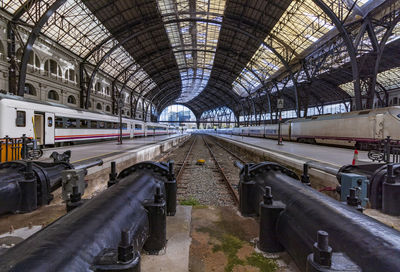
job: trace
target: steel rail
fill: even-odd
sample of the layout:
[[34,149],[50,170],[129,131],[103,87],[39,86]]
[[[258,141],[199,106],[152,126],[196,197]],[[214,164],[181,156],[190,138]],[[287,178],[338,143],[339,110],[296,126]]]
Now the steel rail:
[[172,148],[165,154],[159,159],[158,158],[157,162],[161,162],[166,158],[170,156],[173,151],[175,151],[180,148],[186,143],[187,143],[192,136],[189,137],[185,140],[177,145],[176,147]]
[[177,184],[179,182],[182,175],[184,169],[187,163],[188,159],[193,147],[195,142],[196,142],[197,137],[194,137],[194,139],[184,159],[176,177]]
[[213,143],[217,145],[223,149],[231,155],[242,163],[242,164],[246,164],[247,162],[245,161],[237,155],[236,154],[229,150],[225,147],[220,144],[216,141],[214,139]]
[[218,168],[220,173],[221,173],[226,184],[234,200],[237,205],[239,204],[239,198],[231,184],[225,174],[222,167],[221,166],[215,156],[207,142],[203,136],[202,134],[201,136],[210,153]]

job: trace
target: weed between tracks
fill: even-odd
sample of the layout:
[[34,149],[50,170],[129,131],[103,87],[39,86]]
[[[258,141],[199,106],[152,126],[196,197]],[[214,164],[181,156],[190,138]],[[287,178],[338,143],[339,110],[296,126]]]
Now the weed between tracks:
[[246,269],[246,271],[252,271],[273,272],[278,269],[278,265],[275,259],[270,259],[265,257],[261,254],[254,251],[254,246],[249,241],[250,234],[246,228],[243,228],[243,224],[235,224],[228,212],[225,211],[220,213],[219,219],[211,225],[197,228],[196,231],[208,234],[211,238],[208,243],[212,248],[213,253],[221,252],[225,255],[227,262],[224,268],[224,272],[230,272],[235,271],[240,267]]
[[185,206],[191,206],[197,208],[205,208],[208,206],[202,205],[201,205],[199,201],[196,199],[192,197],[188,198],[190,199],[185,199],[180,201],[179,204]]

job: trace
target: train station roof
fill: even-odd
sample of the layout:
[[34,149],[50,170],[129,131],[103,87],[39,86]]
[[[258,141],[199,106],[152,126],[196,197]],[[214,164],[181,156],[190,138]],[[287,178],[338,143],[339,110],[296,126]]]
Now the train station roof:
[[[197,114],[216,107],[225,106],[236,109],[252,99],[260,101],[277,93],[287,95],[288,107],[292,109],[295,105],[294,93],[299,92],[299,97],[315,103],[341,101],[352,97],[352,80],[349,56],[343,46],[344,42],[335,18],[347,29],[355,40],[362,26],[363,19],[370,15],[372,20],[380,20],[392,13],[397,1],[368,0],[131,0],[2,0],[0,7],[22,22],[24,27],[34,27],[52,6],[58,2],[63,2],[40,30],[43,35],[74,53],[80,60],[106,73],[132,91],[138,93],[149,100],[160,110],[173,103],[180,103],[188,106]],[[398,86],[398,68],[400,59],[393,60],[389,54],[398,52],[389,48],[382,58],[379,81],[383,89]],[[364,46],[356,53],[368,61],[369,54],[375,54],[367,34],[357,39]],[[397,44],[399,31],[397,26],[387,43]],[[385,25],[376,28],[375,35],[378,40],[384,35]],[[331,15],[323,8],[329,8]],[[305,69],[309,64],[314,68]]]

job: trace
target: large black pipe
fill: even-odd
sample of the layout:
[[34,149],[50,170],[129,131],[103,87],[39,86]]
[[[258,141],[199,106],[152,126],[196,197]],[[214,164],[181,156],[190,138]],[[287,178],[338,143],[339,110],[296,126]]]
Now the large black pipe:
[[[31,237],[10,249],[0,258],[0,271],[87,271],[91,268],[98,267],[96,263],[107,250],[117,248],[119,244],[122,230],[126,230],[128,233],[125,238],[129,236],[129,245],[124,240],[125,248],[133,248],[133,252],[140,251],[149,235],[149,212],[143,202],[154,199],[155,193],[159,187],[165,196],[165,187],[163,181],[168,181],[166,173],[150,166],[150,168],[140,168],[131,167],[129,173],[116,184],[110,187],[106,191],[59,219]],[[122,252],[124,256],[129,256],[129,252]]]
[[[308,254],[312,253],[312,248],[318,230],[323,230],[329,233],[329,242],[335,252],[342,252],[346,254],[365,271],[377,271],[398,272],[400,267],[400,232],[381,223],[376,220],[361,213],[352,207],[337,201],[303,184],[299,180],[295,179],[293,173],[274,163],[263,163],[256,165],[252,165],[249,170],[248,184],[254,184],[250,190],[252,198],[249,202],[251,206],[260,203],[265,190],[265,186],[271,186],[273,199],[282,201],[286,206],[285,210],[280,214],[276,228],[279,241],[294,259],[300,268],[304,271]],[[241,173],[241,183],[245,185],[244,168]]]
[[[73,165],[64,161],[52,162],[54,163],[34,161],[17,161],[1,163],[0,166],[0,214],[11,212],[29,212],[36,209],[39,206],[48,204],[52,199],[51,193],[61,187],[62,181],[62,177],[61,172],[70,169],[85,169],[103,164],[102,160],[96,160],[88,163]],[[28,170],[28,163],[32,166]]]

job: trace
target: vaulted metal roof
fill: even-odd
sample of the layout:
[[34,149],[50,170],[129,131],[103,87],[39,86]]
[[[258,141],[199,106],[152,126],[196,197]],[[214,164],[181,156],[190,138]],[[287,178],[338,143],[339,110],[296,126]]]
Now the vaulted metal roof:
[[[63,2],[41,30],[43,34],[80,57],[86,63],[106,73],[132,91],[138,93],[156,106],[160,110],[173,103],[187,104],[196,114],[221,106],[227,106],[238,111],[250,100],[265,101],[278,93],[284,93],[289,99],[288,107],[296,107],[299,99],[316,103],[323,101],[338,101],[353,97],[350,58],[344,46],[345,42],[330,15],[334,15],[350,33],[351,39],[359,41],[362,46],[357,52],[357,57],[367,62],[374,45],[368,42],[368,34],[357,38],[357,33],[362,27],[362,19],[379,7],[390,3],[377,12],[380,18],[397,11],[392,0],[195,0],[5,0],[0,2],[0,7],[21,20],[27,25],[35,26],[53,4]],[[398,75],[397,62],[390,62],[389,53],[396,53],[388,47],[382,58],[381,72],[393,69],[379,76],[379,83],[383,86],[397,86],[397,81],[392,78]],[[387,26],[382,24],[381,28],[376,27],[376,40],[380,40]],[[399,31],[396,27],[388,41],[395,45]],[[303,69],[305,65],[314,65],[319,71]],[[326,6],[333,14],[322,10],[321,5]],[[361,75],[369,74],[365,71],[361,66]]]

